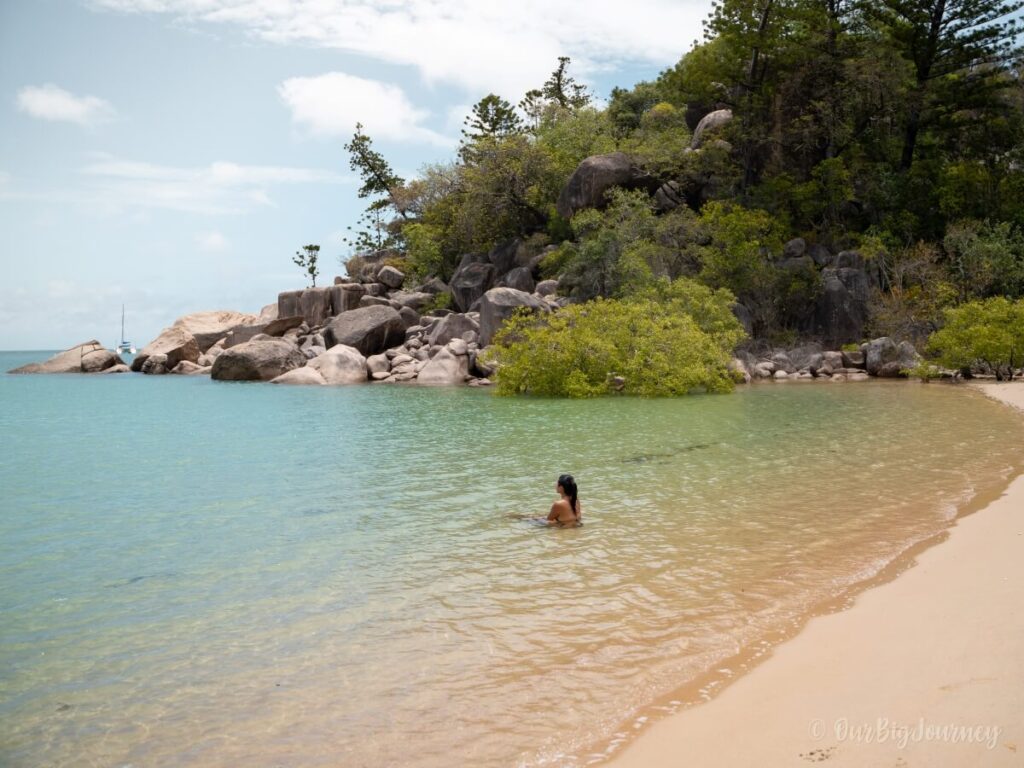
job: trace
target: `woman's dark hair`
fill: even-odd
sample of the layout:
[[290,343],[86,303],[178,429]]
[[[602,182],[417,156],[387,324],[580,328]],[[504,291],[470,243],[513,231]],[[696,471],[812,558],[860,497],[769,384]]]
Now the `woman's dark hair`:
[[558,478],[558,484],[570,498],[571,510],[575,517],[579,518],[578,505],[578,489],[575,481],[572,475],[564,474]]

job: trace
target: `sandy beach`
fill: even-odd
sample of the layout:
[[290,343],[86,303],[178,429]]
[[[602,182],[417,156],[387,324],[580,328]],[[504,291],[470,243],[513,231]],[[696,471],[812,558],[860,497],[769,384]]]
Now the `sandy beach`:
[[[655,724],[608,764],[616,768],[790,766],[823,763],[830,766],[957,767],[1024,765],[1024,476],[1016,477],[1001,497],[957,521],[944,539],[916,555],[914,564],[894,579],[859,594],[850,609],[813,618],[799,634],[777,647],[768,658],[707,703],[692,706]],[[1024,383],[971,385],[988,395],[1024,412]]]

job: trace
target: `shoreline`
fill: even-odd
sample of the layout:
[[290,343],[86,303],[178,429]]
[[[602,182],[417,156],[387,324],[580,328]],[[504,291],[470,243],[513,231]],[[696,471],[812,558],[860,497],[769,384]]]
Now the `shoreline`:
[[[1024,611],[1024,492],[1024,472],[1019,472],[997,491],[975,497],[959,511],[948,528],[911,545],[878,572],[835,599],[820,604],[795,627],[779,631],[759,646],[718,664],[719,668],[677,689],[674,694],[647,707],[618,731],[599,763],[615,768],[672,766],[799,765],[824,761],[833,766],[914,766],[1019,765],[1024,747],[1024,691],[1018,686],[1024,675]],[[1024,415],[1024,383],[975,382],[968,387]],[[656,719],[647,729],[641,723]]]

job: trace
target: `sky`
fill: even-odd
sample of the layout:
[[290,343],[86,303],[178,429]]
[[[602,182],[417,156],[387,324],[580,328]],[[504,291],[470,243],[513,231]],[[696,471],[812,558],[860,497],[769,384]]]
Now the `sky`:
[[119,340],[121,305],[126,305],[126,337],[141,347],[182,314],[215,308],[255,312],[284,292],[307,284],[291,257],[305,243],[320,243],[321,284],[331,282],[348,250],[341,239],[364,208],[343,147],[358,120],[401,176],[412,177],[423,164],[452,159],[464,118],[473,103],[492,91],[516,104],[526,90],[542,85],[562,54],[573,58],[572,72],[604,100],[614,86],[629,87],[673,65],[700,35],[710,0],[520,0],[516,3],[469,0],[2,0],[0,18],[0,349],[63,349],[94,338],[111,347]]

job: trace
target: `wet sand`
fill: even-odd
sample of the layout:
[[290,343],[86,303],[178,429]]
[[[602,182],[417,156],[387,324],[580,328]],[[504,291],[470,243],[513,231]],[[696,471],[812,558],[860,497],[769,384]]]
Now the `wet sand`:
[[[917,555],[914,565],[893,580],[859,594],[848,610],[812,618],[799,634],[775,649],[770,657],[709,701],[679,712],[654,725],[607,765],[622,768],[825,765],[829,766],[956,767],[1024,765],[1024,476],[1018,476],[1004,493],[979,511],[958,520],[943,541]],[[979,383],[971,386],[1024,412],[1024,383]]]

